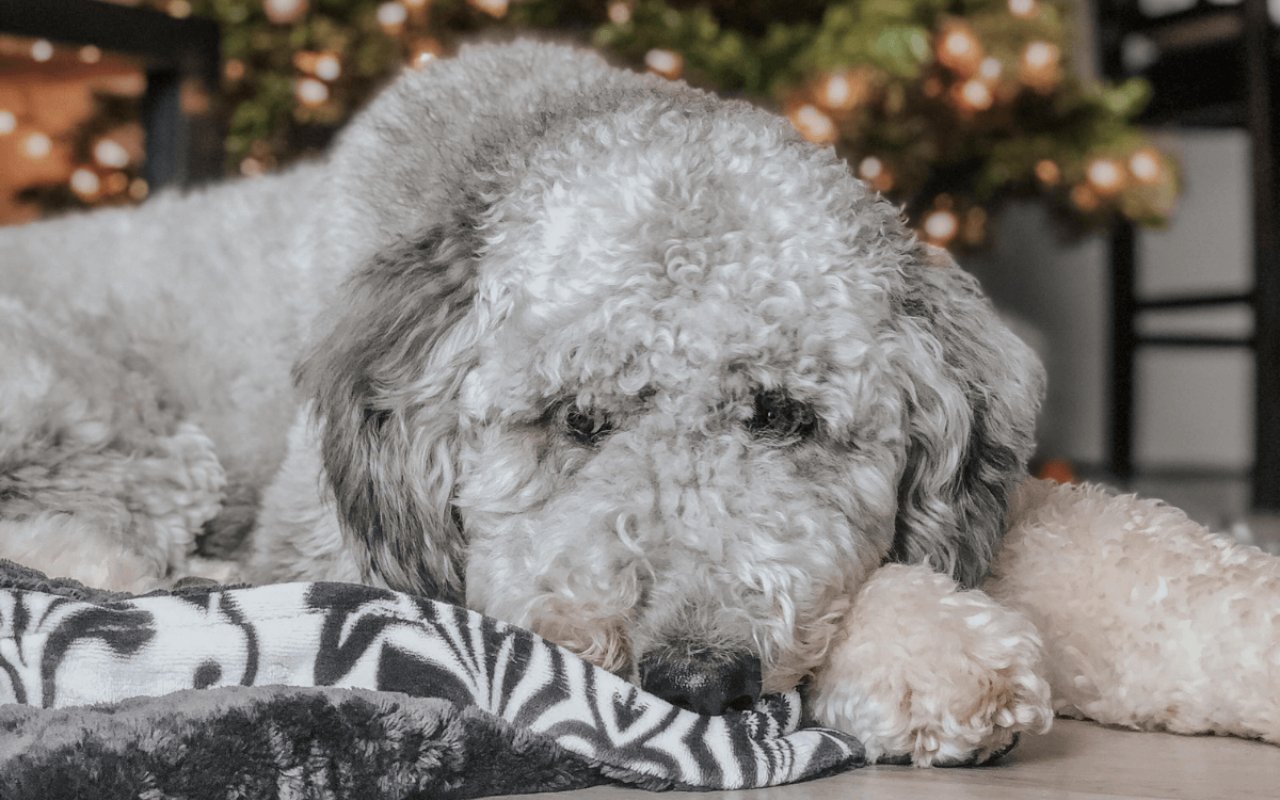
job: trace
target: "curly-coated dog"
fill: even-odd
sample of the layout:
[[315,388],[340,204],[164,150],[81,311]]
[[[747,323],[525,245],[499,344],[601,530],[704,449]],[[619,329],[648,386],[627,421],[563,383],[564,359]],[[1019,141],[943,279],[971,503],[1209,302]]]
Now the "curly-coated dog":
[[475,49],[400,79],[346,130],[327,159],[272,177],[154,199],[139,211],[114,211],[19,228],[0,234],[0,273],[7,299],[0,333],[0,556],[101,585],[135,589],[224,566],[192,556],[199,534],[206,554],[253,526],[236,574],[256,580],[325,579],[366,581],[453,600],[532,629],[680,704],[715,714],[811,678],[811,707],[820,720],[859,735],[872,757],[908,755],[921,764],[980,760],[1005,748],[1019,730],[1043,730],[1051,715],[1037,632],[1026,617],[973,590],[989,570],[1029,454],[1043,380],[1037,359],[999,320],[970,277],[907,232],[896,210],[853,178],[831,149],[806,144],[781,118],[677,84],[612,69],[584,52],[529,43]]

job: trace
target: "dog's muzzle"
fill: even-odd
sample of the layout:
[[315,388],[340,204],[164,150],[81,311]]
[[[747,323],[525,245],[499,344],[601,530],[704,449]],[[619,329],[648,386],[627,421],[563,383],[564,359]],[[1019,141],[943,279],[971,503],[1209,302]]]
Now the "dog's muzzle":
[[642,688],[680,707],[706,715],[721,715],[731,711],[750,710],[759,700],[762,682],[761,662],[758,658],[746,652],[675,655],[668,652],[659,652],[641,657],[639,668]]

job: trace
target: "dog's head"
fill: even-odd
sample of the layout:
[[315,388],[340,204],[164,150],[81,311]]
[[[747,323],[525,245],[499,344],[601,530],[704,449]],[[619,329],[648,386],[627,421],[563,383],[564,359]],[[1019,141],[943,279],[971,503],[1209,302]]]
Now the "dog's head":
[[654,683],[672,663],[759,664],[765,689],[790,688],[821,661],[845,606],[868,574],[887,559],[927,561],[970,585],[982,579],[1002,533],[1007,497],[1026,467],[1043,378],[1034,356],[1000,322],[972,279],[941,252],[915,242],[890,204],[869,193],[831,152],[801,142],[783,122],[736,105],[696,114],[662,98],[582,122],[503,173],[511,181],[470,217],[427,227],[379,251],[353,274],[336,316],[298,372],[316,402],[326,469],[346,533],[368,576],[396,588],[460,599],[479,611],[526,626],[610,669]]

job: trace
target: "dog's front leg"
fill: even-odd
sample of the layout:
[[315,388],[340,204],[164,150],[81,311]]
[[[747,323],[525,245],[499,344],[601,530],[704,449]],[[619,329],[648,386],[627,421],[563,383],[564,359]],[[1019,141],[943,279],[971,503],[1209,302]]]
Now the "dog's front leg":
[[1052,721],[1049,686],[1042,674],[1040,637],[1025,615],[1002,606],[981,590],[961,591],[953,580],[924,566],[894,564],[880,568],[860,590],[846,620],[843,640],[834,645],[824,665],[816,672],[809,694],[810,712],[819,723],[854,734],[864,743],[869,760],[907,759],[919,766],[980,763],[1007,750],[1021,731],[1044,733]]

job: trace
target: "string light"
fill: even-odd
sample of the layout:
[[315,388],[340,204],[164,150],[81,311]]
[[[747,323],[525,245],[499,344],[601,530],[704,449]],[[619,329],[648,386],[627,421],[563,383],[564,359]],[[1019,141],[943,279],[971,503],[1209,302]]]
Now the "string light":
[[1092,212],[1098,207],[1099,203],[1097,195],[1086,185],[1082,184],[1078,184],[1071,190],[1070,197],[1077,208],[1086,213]]
[[826,108],[842,111],[849,111],[861,104],[866,100],[870,92],[870,78],[863,72],[838,72],[830,75],[821,83],[818,95],[819,100]]
[[971,208],[965,213],[963,227],[961,233],[962,239],[967,245],[976,246],[982,243],[986,238],[988,215],[983,208],[975,206]]
[[256,158],[250,156],[241,161],[239,167],[241,174],[247,177],[255,177],[264,174],[265,170],[265,166]]
[[966,76],[973,74],[984,57],[982,46],[970,27],[963,22],[953,21],[943,29],[937,47],[937,58],[939,62],[956,73]]
[[1022,53],[1020,61],[1020,77],[1029,86],[1038,91],[1048,91],[1058,83],[1061,52],[1057,46],[1048,42],[1037,40],[1027,44]]
[[239,59],[228,59],[224,66],[224,75],[229,81],[237,82],[243,79],[247,72],[245,63]]
[[992,107],[994,100],[992,90],[983,82],[976,79],[971,79],[954,87],[955,102],[964,110],[973,111],[984,111]]
[[923,222],[923,230],[927,238],[935,244],[946,245],[955,237],[959,229],[959,221],[954,212],[946,209],[938,209],[928,213]]
[[166,10],[169,15],[175,18],[182,19],[190,16],[192,12],[192,8],[190,4],[187,0],[173,0],[168,5]]
[[858,175],[874,189],[881,192],[885,192],[892,188],[894,181],[892,174],[882,160],[874,156],[867,156],[858,164]]
[[482,12],[494,18],[501,18],[505,16],[509,8],[509,0],[467,0],[471,5]]
[[1055,186],[1060,180],[1061,176],[1060,169],[1056,163],[1049,159],[1041,159],[1036,164],[1034,168],[1035,174],[1038,180],[1043,184],[1047,186]]
[[135,178],[129,183],[128,192],[130,197],[136,201],[140,201],[146,198],[149,192],[149,184],[142,178]]
[[1091,161],[1086,168],[1086,177],[1091,188],[1100,195],[1109,195],[1114,194],[1123,188],[1125,180],[1124,172],[1121,166],[1117,161],[1107,158],[1099,158]]
[[121,169],[127,166],[130,160],[127,150],[115,140],[108,138],[102,138],[97,141],[93,148],[94,159],[101,167]]
[[427,0],[400,0],[407,8],[414,9],[420,9],[425,7],[427,3]]
[[1139,182],[1150,184],[1158,182],[1163,173],[1161,159],[1158,153],[1151,148],[1143,148],[1132,154],[1128,163],[1129,171]]
[[0,136],[6,136],[13,133],[16,129],[17,125],[17,120],[16,116],[13,112],[6,109],[0,109]]
[[682,55],[674,51],[662,49],[651,49],[646,54],[644,60],[646,65],[649,70],[663,77],[670,79],[675,79],[681,76],[684,64]]
[[79,48],[78,55],[80,61],[86,64],[96,64],[101,60],[102,52],[97,46],[91,45],[87,45]]
[[29,134],[25,137],[22,143],[22,151],[23,155],[30,159],[42,159],[48,156],[52,151],[52,141],[48,135],[37,131]]
[[408,13],[405,7],[396,2],[387,2],[378,6],[376,13],[377,21],[384,31],[390,35],[395,35],[401,31],[408,17]]
[[42,63],[51,60],[54,54],[54,48],[51,42],[45,39],[39,39],[32,43],[30,52],[33,60]]
[[307,0],[264,0],[264,11],[269,21],[276,24],[290,24],[297,21],[307,12],[309,4]]
[[410,58],[410,66],[415,69],[422,69],[441,56],[443,51],[439,42],[434,39],[422,39],[415,43]]
[[79,167],[72,172],[69,183],[72,190],[83,199],[88,199],[98,194],[100,190],[100,179],[94,171],[84,167]]
[[295,98],[304,106],[313,108],[324,104],[329,98],[329,88],[322,82],[314,78],[306,77],[295,81]]
[[330,82],[337,80],[340,76],[342,71],[341,63],[337,56],[331,53],[322,53],[316,58],[314,69],[314,74],[319,78],[325,81]]
[[791,122],[806,139],[819,144],[829,144],[834,142],[837,136],[837,129],[833,120],[825,113],[814,105],[805,103],[797,107],[788,115]]
[[109,173],[106,177],[106,189],[109,194],[121,194],[128,188],[129,180],[128,176],[122,172],[116,171]]
[[1002,71],[1002,65],[999,59],[989,56],[981,61],[978,71],[979,76],[989,82],[994,82],[1000,78]]
[[1039,11],[1039,6],[1037,0],[1008,0],[1008,6],[1010,13],[1017,17],[1026,19],[1036,15]]
[[613,24],[620,25],[624,25],[630,22],[632,18],[632,10],[629,4],[621,0],[616,0],[608,5],[607,11],[608,17]]

